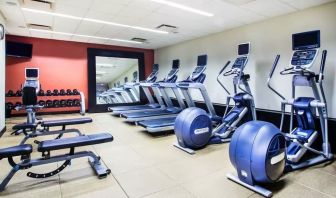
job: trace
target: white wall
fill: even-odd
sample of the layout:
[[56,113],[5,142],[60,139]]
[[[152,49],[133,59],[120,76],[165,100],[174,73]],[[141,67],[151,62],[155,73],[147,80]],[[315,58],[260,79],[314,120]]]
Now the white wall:
[[[245,42],[251,42],[251,53],[249,62],[245,71],[251,75],[250,85],[255,98],[256,107],[264,109],[280,110],[280,99],[272,92],[267,88],[266,83],[267,78],[276,54],[280,54],[281,58],[273,80],[275,88],[289,98],[291,93],[290,88],[291,85],[290,78],[278,75],[278,71],[288,64],[291,54],[291,35],[294,33],[318,29],[321,30],[321,49],[328,49],[328,54],[325,72],[326,75],[324,84],[327,100],[329,107],[329,116],[336,119],[336,89],[335,85],[336,47],[336,3],[331,3],[305,10],[295,13],[278,17],[219,33],[167,47],[155,50],[155,62],[160,64],[160,73],[159,80],[170,69],[172,60],[177,58],[181,60],[181,67],[179,79],[185,79],[196,64],[196,55],[207,54],[208,56],[207,79],[204,81],[212,102],[225,104],[226,94],[216,81],[216,77],[219,71],[228,60],[234,61],[237,51],[237,44]],[[232,91],[232,81],[230,77],[222,80]],[[319,70],[320,56],[313,67],[315,71]],[[198,94],[193,93],[193,97],[197,100],[201,99]],[[307,95],[307,89],[298,92]]]
[[[2,130],[5,126],[5,39],[0,41],[0,130]],[[0,23],[4,25],[4,21],[2,17],[0,15]]]

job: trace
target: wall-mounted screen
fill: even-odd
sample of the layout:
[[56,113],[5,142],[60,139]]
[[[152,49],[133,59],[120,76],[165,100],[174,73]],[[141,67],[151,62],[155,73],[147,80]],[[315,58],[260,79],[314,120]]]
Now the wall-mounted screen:
[[33,48],[32,44],[22,43],[15,42],[9,41],[7,41],[6,44],[6,55],[9,56],[18,57],[27,58],[31,58],[32,56],[32,48]]

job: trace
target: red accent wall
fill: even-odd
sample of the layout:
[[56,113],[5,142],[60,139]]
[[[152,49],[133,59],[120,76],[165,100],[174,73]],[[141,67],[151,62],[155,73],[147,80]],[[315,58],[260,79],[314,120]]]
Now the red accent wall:
[[[26,67],[36,67],[40,68],[40,81],[43,90],[54,89],[77,89],[83,92],[86,97],[86,105],[87,107],[88,89],[87,48],[93,48],[117,50],[143,52],[145,56],[145,72],[147,76],[150,72],[154,61],[154,51],[146,49],[124,47],[94,44],[65,41],[16,36],[6,35],[6,40],[33,44],[33,51],[31,59],[8,57],[6,59],[6,92],[10,89],[15,91],[18,90],[25,79],[24,74]],[[66,109],[49,109],[49,111],[63,111]]]

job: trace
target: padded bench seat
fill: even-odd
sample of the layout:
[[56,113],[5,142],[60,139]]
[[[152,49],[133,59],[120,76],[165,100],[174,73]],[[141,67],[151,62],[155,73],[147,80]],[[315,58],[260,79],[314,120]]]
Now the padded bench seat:
[[55,120],[43,121],[41,124],[42,127],[52,127],[59,126],[72,125],[83,124],[92,122],[92,118],[84,117],[86,118],[79,118],[69,119]]
[[22,145],[17,146],[1,149],[0,150],[0,159],[5,158],[18,156],[31,154],[32,152],[32,146],[28,144],[24,144]]
[[35,129],[37,126],[37,124],[33,124],[21,123],[23,124],[18,124],[13,126],[12,129],[15,130],[22,130],[31,129]]
[[38,146],[38,151],[41,152],[57,150],[71,148],[85,146],[99,144],[113,141],[113,137],[111,134],[107,133],[101,133],[97,134],[80,136],[75,137],[58,139],[52,140],[48,140],[40,142]]

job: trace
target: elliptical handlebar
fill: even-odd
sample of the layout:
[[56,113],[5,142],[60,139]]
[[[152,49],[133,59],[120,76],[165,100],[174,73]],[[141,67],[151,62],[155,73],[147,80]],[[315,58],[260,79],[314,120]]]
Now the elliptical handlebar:
[[277,55],[273,64],[271,71],[269,75],[269,77],[267,81],[267,84],[268,88],[281,98],[282,100],[286,100],[286,98],[271,86],[271,79],[278,64],[280,57],[280,55]]
[[231,61],[228,61],[225,65],[220,71],[217,77],[217,81],[222,87],[228,95],[231,95],[229,91],[228,90],[224,85],[219,79],[219,77],[229,65],[230,65]]
[[228,61],[225,65],[220,71],[218,76],[219,78],[219,75],[223,73],[224,70],[228,67],[231,62],[232,61]]
[[277,55],[273,64],[272,69],[269,75],[269,78],[273,78],[272,77],[277,66],[278,62],[280,58],[280,55]]
[[318,81],[321,82],[323,79],[324,72],[326,59],[327,55],[327,50],[323,50],[322,55],[320,69],[319,73],[319,77]]

